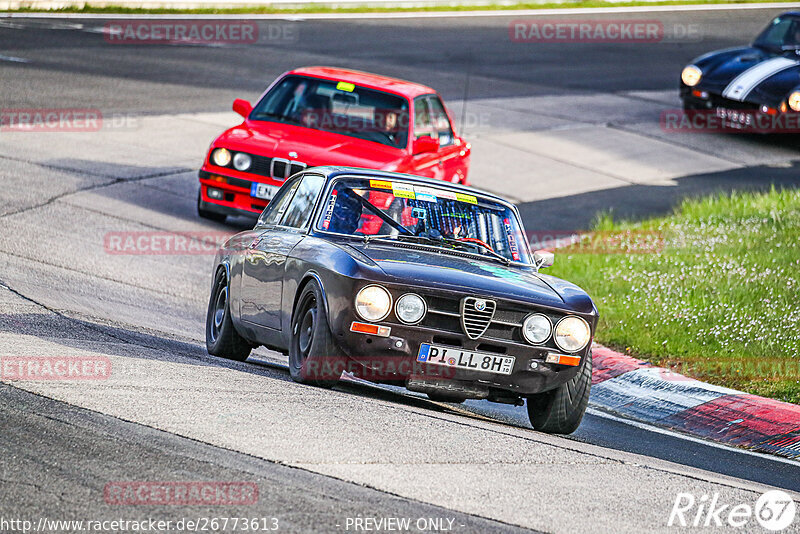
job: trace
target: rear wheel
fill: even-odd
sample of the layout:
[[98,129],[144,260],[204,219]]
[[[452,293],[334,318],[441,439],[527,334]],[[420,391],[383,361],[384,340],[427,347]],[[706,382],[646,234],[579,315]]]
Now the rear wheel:
[[207,210],[203,208],[203,204],[201,194],[198,190],[197,207],[197,212],[200,217],[217,222],[222,222],[226,220],[226,215]]
[[569,434],[575,431],[581,422],[588,403],[591,386],[592,364],[591,351],[583,360],[577,375],[564,384],[553,390],[538,394],[529,396],[526,403],[530,421],[534,429],[545,433],[562,434]]
[[300,383],[329,388],[334,386],[338,381],[344,368],[344,359],[340,354],[333,341],[326,313],[323,294],[316,281],[311,281],[302,290],[292,316],[292,336],[289,351],[289,366],[292,379]]
[[226,272],[221,269],[216,276],[208,307],[206,323],[206,342],[208,354],[239,361],[245,361],[252,350],[251,344],[237,332],[231,320],[229,302],[229,287]]

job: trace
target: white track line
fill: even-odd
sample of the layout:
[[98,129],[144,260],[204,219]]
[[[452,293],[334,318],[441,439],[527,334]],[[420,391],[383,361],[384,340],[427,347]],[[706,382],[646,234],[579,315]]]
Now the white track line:
[[779,456],[739,448],[700,438],[648,424],[625,418],[615,416],[600,410],[589,407],[586,412],[591,415],[603,418],[638,428],[643,430],[689,441],[724,450],[748,455],[758,457],[765,460],[775,461],[791,465],[796,467],[800,466],[800,462]]
[[23,58],[11,56],[0,55],[0,61],[4,61],[20,63],[30,63],[30,60]]
[[684,5],[637,6],[593,8],[564,8],[544,9],[453,11],[356,13],[261,14],[226,14],[208,15],[176,14],[108,14],[54,13],[45,12],[37,13],[0,13],[0,18],[115,19],[198,19],[280,20],[294,21],[313,20],[372,19],[416,19],[439,18],[506,17],[535,17],[561,15],[581,15],[604,14],[636,13],[715,11],[725,11],[779,9],[789,10],[800,6],[800,4],[787,2],[736,4]]

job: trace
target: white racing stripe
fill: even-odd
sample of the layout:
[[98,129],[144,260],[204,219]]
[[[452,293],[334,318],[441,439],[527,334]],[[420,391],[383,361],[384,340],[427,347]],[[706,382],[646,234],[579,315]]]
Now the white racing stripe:
[[768,78],[786,69],[800,64],[798,61],[782,57],[778,57],[762,62],[746,70],[731,81],[721,94],[726,98],[739,101],[743,101],[755,87]]

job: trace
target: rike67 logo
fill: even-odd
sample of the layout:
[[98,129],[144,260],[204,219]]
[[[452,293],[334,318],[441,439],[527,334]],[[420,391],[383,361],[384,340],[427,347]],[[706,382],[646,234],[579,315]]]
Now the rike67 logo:
[[704,528],[713,527],[722,527],[738,529],[752,533],[755,522],[767,530],[777,532],[785,529],[793,524],[796,513],[796,504],[789,494],[780,490],[771,490],[760,496],[753,506],[746,503],[724,503],[717,492],[711,495],[704,494],[698,498],[692,493],[678,493],[668,520],[668,526]]

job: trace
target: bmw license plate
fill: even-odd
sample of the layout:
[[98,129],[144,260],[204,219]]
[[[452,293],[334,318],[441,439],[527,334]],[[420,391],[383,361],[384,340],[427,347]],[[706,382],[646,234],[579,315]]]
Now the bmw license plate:
[[257,198],[267,200],[271,200],[274,196],[280,187],[267,184],[254,182],[251,186],[251,196]]
[[508,375],[512,373],[515,357],[466,351],[459,348],[426,344],[421,344],[417,359],[416,361],[452,367]]

